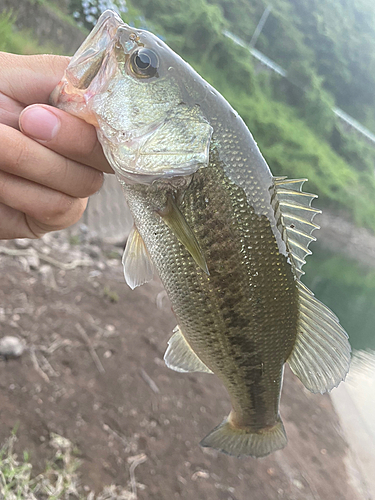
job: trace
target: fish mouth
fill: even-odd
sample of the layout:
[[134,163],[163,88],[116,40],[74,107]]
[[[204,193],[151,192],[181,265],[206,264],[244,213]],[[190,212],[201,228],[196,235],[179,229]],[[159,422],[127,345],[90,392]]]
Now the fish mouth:
[[[64,103],[85,104],[96,93],[103,90],[110,80],[112,75],[117,69],[116,53],[113,49],[119,37],[118,32],[123,32],[127,27],[120,17],[113,11],[107,10],[100,17],[95,27],[85,40],[72,58],[60,83],[53,91],[50,97],[50,102],[52,105],[64,108]],[[68,109],[75,114],[74,109]],[[91,123],[93,120],[86,120]]]
[[67,69],[66,77],[77,90],[86,90],[90,85],[101,69],[104,63],[106,56],[111,50],[118,28],[124,24],[120,17],[112,11],[106,10],[100,17],[95,27],[83,43],[72,59]]

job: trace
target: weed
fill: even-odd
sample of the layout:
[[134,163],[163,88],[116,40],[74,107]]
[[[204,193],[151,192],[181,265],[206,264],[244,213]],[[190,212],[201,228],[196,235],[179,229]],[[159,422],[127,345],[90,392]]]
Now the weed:
[[10,436],[0,450],[0,500],[137,500],[136,492],[130,490],[130,486],[123,488],[115,485],[105,486],[102,492],[97,495],[91,491],[84,494],[80,485],[78,471],[81,462],[74,456],[77,452],[70,440],[51,432],[49,445],[56,450],[54,459],[46,464],[45,471],[33,478],[32,473],[32,467],[28,454],[25,450],[21,461],[14,452],[14,445],[17,440],[15,432]]
[[45,472],[32,479],[32,466],[29,460],[29,456],[27,452],[23,452],[23,459],[19,460],[17,456],[14,452],[14,445],[17,439],[14,432],[0,450],[0,497],[5,500],[59,500],[76,499],[80,500],[83,498],[77,491],[78,482],[77,469],[81,463],[72,455],[73,447],[70,441],[55,434],[51,435],[50,445],[57,450],[53,461],[47,463]]
[[119,297],[116,291],[111,290],[109,287],[105,286],[103,290],[103,293],[104,297],[109,299],[111,303],[116,303],[119,301]]

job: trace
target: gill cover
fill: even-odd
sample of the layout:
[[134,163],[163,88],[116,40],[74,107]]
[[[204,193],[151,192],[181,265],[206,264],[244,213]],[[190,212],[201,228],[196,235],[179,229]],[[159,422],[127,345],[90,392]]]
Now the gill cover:
[[98,118],[100,126],[98,133],[106,156],[113,169],[120,177],[147,183],[161,177],[186,176],[194,173],[201,167],[207,165],[209,160],[209,148],[212,132],[212,128],[203,116],[198,106],[190,107],[184,104],[178,104],[175,108],[168,111],[157,122],[152,122],[141,128],[135,129],[127,138],[118,134],[114,137],[106,133],[108,127]]

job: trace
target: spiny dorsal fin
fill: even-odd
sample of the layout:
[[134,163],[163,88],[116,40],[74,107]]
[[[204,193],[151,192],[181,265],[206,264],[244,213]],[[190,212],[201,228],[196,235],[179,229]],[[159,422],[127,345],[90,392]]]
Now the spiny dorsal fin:
[[143,240],[135,226],[134,226],[129,235],[123,256],[122,261],[124,272],[125,280],[129,287],[133,289],[136,287],[152,280],[154,272],[154,267]]
[[324,393],[337,386],[345,377],[349,369],[351,354],[351,349],[347,334],[340,324],[338,319],[330,309],[314,297],[312,293],[307,287],[297,280],[300,302],[299,307],[300,312],[297,338],[292,352],[287,361],[293,371],[303,383],[308,390],[315,393]]
[[311,233],[320,226],[313,223],[313,217],[322,211],[311,207],[312,200],[318,195],[302,192],[302,186],[307,179],[288,179],[285,177],[274,177],[274,192],[272,196],[272,202],[275,212],[278,227],[287,246],[293,266],[293,271],[298,279],[303,274],[302,267],[305,263],[305,257],[312,253],[308,248],[310,243],[316,239]]
[[200,372],[213,373],[198,357],[187,342],[177,325],[172,336],[168,342],[168,347],[164,356],[165,363],[169,368],[179,372]]

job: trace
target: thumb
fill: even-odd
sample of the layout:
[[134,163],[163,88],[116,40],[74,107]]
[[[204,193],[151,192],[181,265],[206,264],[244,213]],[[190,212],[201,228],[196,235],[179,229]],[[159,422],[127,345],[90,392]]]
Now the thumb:
[[35,104],[27,107],[22,112],[20,116],[19,123],[21,131],[26,135],[30,137],[49,149],[67,158],[102,171],[109,173],[113,172],[106,159],[100,144],[98,141],[95,128],[82,120],[63,111],[52,106]]

